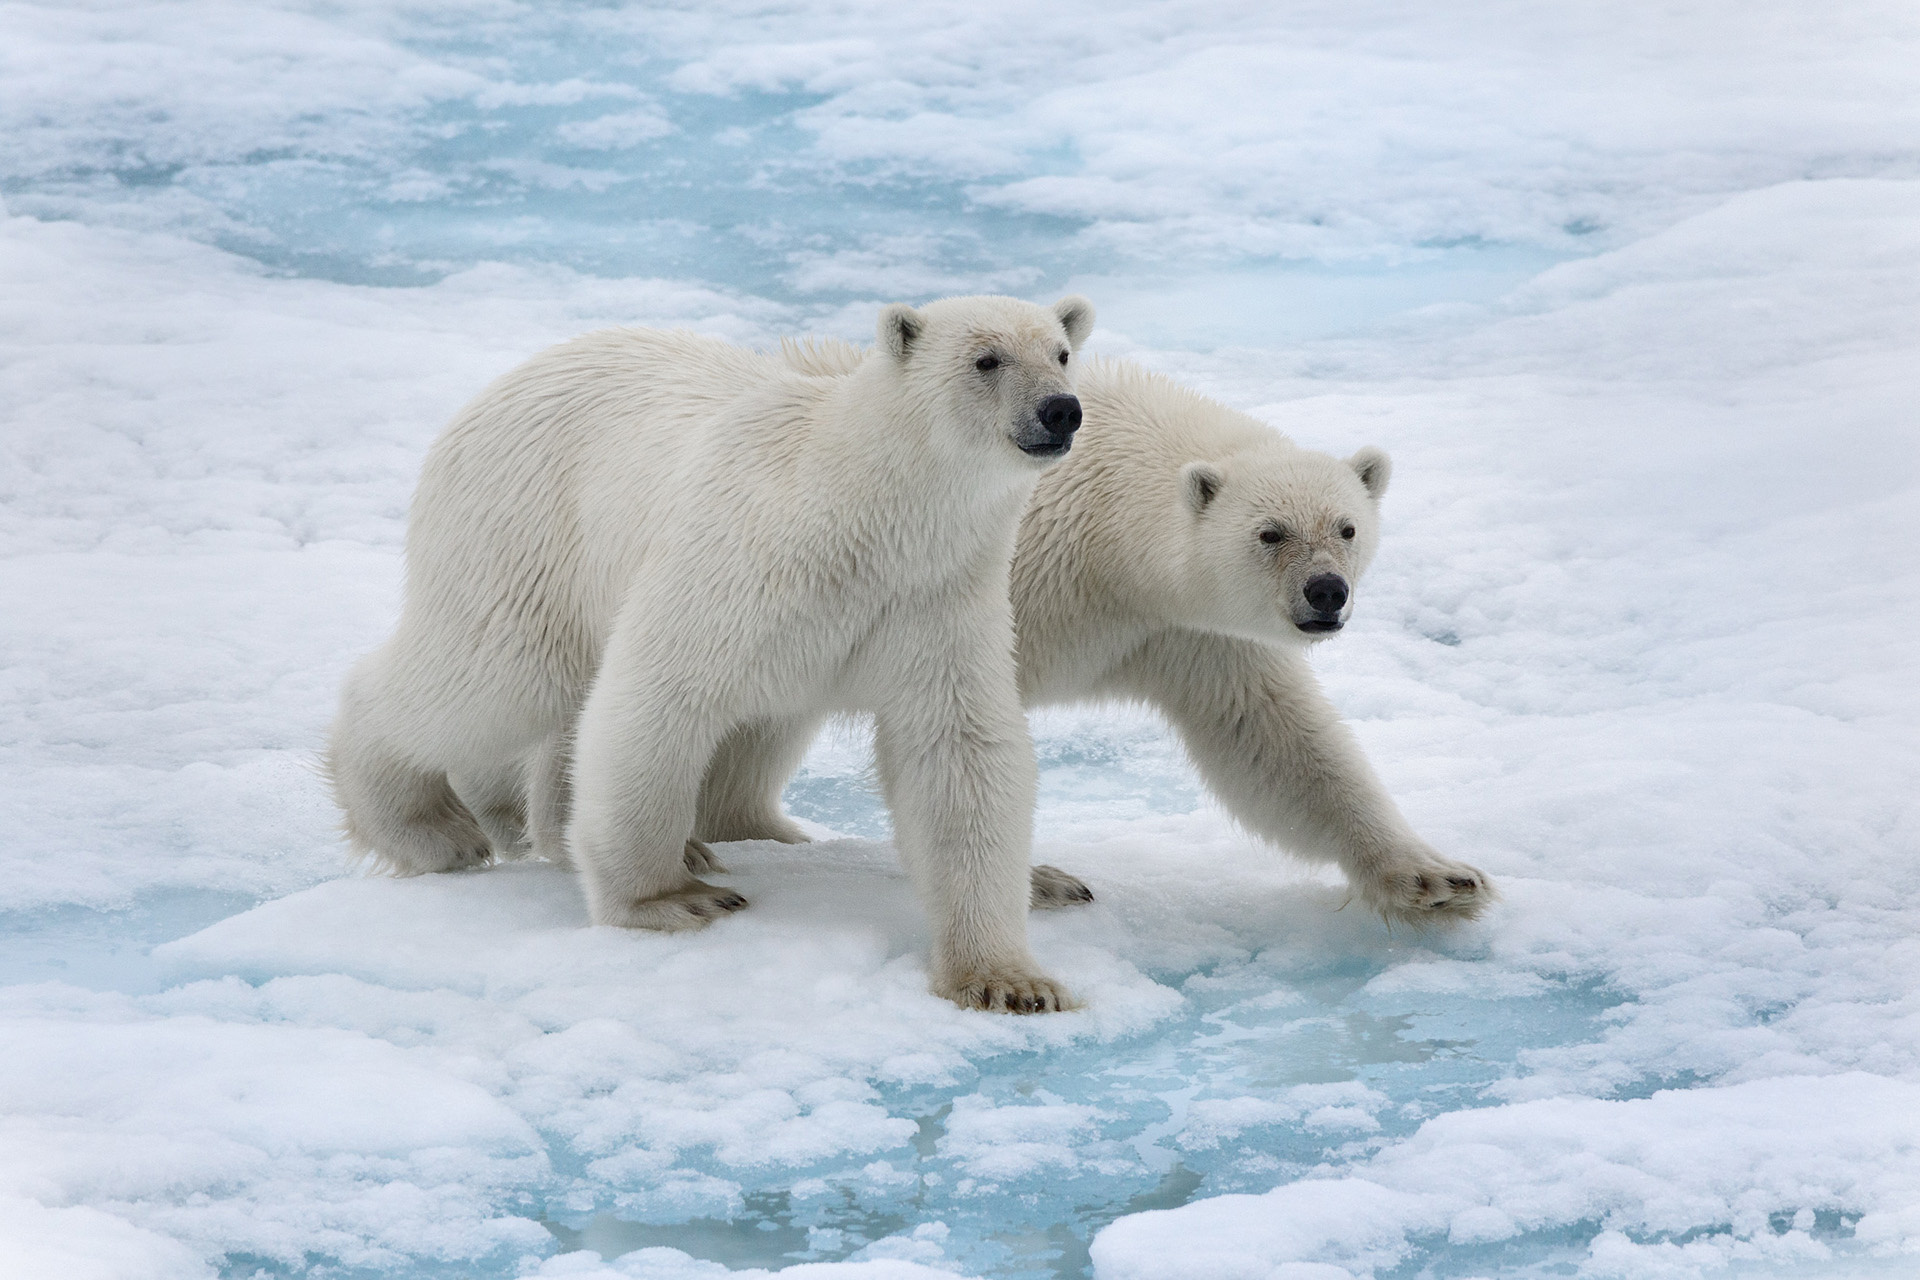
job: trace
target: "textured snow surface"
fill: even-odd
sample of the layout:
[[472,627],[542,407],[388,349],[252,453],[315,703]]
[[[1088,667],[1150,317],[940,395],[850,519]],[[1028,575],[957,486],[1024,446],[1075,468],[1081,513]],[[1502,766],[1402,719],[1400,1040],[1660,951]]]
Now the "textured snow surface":
[[[588,1277],[592,1280],[1152,1278],[1907,1276],[1920,1264],[1920,422],[1920,30],[1910,6],[809,6],[222,5],[0,6],[0,818],[0,1277]],[[540,864],[405,881],[348,876],[314,760],[343,670],[393,623],[406,499],[426,442],[480,385],[542,345],[607,322],[683,325],[752,344],[803,328],[862,337],[877,300],[992,287],[1048,298],[1071,284],[1103,307],[1096,348],[1168,371],[1320,448],[1383,444],[1397,460],[1382,549],[1349,629],[1314,660],[1417,829],[1497,877],[1506,897],[1482,923],[1442,935],[1395,933],[1345,903],[1343,886],[1236,831],[1150,715],[1089,707],[1034,718],[1043,771],[1035,854],[1091,881],[1095,905],[1034,918],[1035,951],[1088,1005],[1045,1020],[966,1015],[926,994],[926,930],[890,847],[858,723],[826,734],[787,795],[817,843],[722,847],[751,909],[690,937],[590,929],[574,882]]]

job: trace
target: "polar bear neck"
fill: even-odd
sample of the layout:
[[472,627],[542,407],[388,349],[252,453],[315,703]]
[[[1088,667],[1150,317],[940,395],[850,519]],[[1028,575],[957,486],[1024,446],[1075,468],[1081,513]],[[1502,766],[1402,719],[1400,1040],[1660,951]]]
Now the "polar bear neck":
[[834,592],[849,604],[882,583],[940,590],[958,577],[1005,576],[1015,529],[1039,470],[1009,448],[1002,459],[981,448],[982,432],[947,420],[925,392],[907,385],[885,359],[869,359],[849,371],[820,375],[791,370],[771,392],[744,405],[737,438],[720,442],[706,469],[725,473],[724,453],[757,454],[771,465],[760,473],[761,491],[753,505],[712,510],[697,518],[701,538],[734,546],[751,559],[764,579]]

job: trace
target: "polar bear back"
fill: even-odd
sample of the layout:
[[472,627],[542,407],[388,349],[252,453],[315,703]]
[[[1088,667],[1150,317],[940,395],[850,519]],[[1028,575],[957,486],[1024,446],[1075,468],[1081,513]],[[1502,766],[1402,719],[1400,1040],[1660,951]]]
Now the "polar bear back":
[[649,555],[673,555],[687,539],[706,537],[705,560],[724,556],[727,547],[712,534],[717,522],[775,518],[802,505],[809,470],[796,464],[818,444],[810,428],[839,380],[796,372],[777,358],[685,332],[618,329],[595,332],[540,353],[491,384],[459,414],[431,448],[410,513],[409,592],[427,593],[407,618],[463,635],[472,653],[501,653],[503,632],[585,685],[629,583]]

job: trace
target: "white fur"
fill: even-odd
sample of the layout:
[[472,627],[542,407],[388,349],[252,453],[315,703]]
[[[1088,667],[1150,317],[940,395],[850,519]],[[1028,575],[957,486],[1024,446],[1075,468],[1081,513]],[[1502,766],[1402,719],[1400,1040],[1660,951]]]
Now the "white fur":
[[[848,709],[874,712],[880,776],[895,817],[898,844],[935,920],[934,987],[964,1005],[1017,1010],[1064,1008],[1071,998],[1033,965],[1025,937],[1034,760],[1017,694],[1007,576],[1017,522],[1045,462],[1022,452],[1044,397],[1069,393],[1093,311],[1077,297],[1047,309],[1005,298],[969,298],[883,311],[873,357],[822,370],[683,333],[605,330],[543,352],[492,385],[450,424],[428,455],[410,517],[406,606],[395,636],[351,673],[332,737],[329,764],[354,846],[400,874],[441,871],[529,851],[580,868],[595,922],[661,929],[692,928],[746,904],[735,892],[698,881],[692,870],[717,868],[703,839],[805,839],[778,810],[778,794],[823,716]],[[975,362],[990,352],[1001,366],[983,373]]]
[[[1028,706],[1118,696],[1154,705],[1173,723],[1211,790],[1246,827],[1302,856],[1336,862],[1364,901],[1391,919],[1418,920],[1477,915],[1493,892],[1478,870],[1443,857],[1412,832],[1312,675],[1304,649],[1317,638],[1298,625],[1314,617],[1301,592],[1311,577],[1333,573],[1355,589],[1378,544],[1378,503],[1391,473],[1387,454],[1369,447],[1344,460],[1297,447],[1270,427],[1130,364],[1095,362],[1082,369],[1080,392],[1087,419],[1071,455],[1038,484],[1021,529],[1013,576],[1022,692]],[[1266,528],[1285,534],[1277,545],[1259,540]],[[1343,624],[1355,606],[1351,594],[1340,614]]]
[[[1038,483],[1021,528],[1012,580],[1022,696],[1028,706],[1120,697],[1154,705],[1175,725],[1211,790],[1246,827],[1302,856],[1338,863],[1362,899],[1391,920],[1425,921],[1476,916],[1495,893],[1484,873],[1435,852],[1405,821],[1321,690],[1306,660],[1304,584],[1313,575],[1336,572],[1355,588],[1378,543],[1378,503],[1391,475],[1388,455],[1370,447],[1345,460],[1299,448],[1272,428],[1128,363],[1093,361],[1081,369],[1079,392],[1087,418],[1070,455]],[[812,368],[849,367],[859,352],[825,345],[788,355]],[[1035,905],[1056,905],[1062,895],[1050,877],[1035,876]],[[1278,546],[1260,542],[1258,532],[1272,526],[1286,532]]]

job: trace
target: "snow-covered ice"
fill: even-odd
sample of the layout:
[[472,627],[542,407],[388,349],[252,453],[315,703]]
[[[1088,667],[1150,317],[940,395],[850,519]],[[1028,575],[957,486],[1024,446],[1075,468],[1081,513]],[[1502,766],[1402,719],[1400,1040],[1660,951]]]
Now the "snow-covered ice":
[[[928,1277],[1903,1276],[1920,1263],[1920,144],[1920,23],[1908,5],[877,5],[520,6],[505,0],[247,6],[181,1],[0,6],[0,675],[0,1277],[328,1276],[924,1280]],[[1096,348],[1161,367],[1321,448],[1395,453],[1383,548],[1350,627],[1315,663],[1420,831],[1498,878],[1506,897],[1482,923],[1443,935],[1399,933],[1345,905],[1341,886],[1240,834],[1205,796],[1159,723],[1124,707],[1040,714],[1037,855],[1088,878],[1096,905],[1034,919],[1035,949],[1089,1007],[1043,1020],[965,1015],[925,992],[925,928],[890,849],[859,724],[823,737],[787,797],[817,843],[724,851],[753,908],[692,937],[591,930],[569,877],[538,864],[400,882],[349,875],[313,760],[343,670],[392,624],[406,499],[425,443],[466,396],[541,345],[603,323],[680,324],[748,343],[806,329],[860,337],[877,300],[991,288],[1048,298],[1077,287],[1103,307]]]

